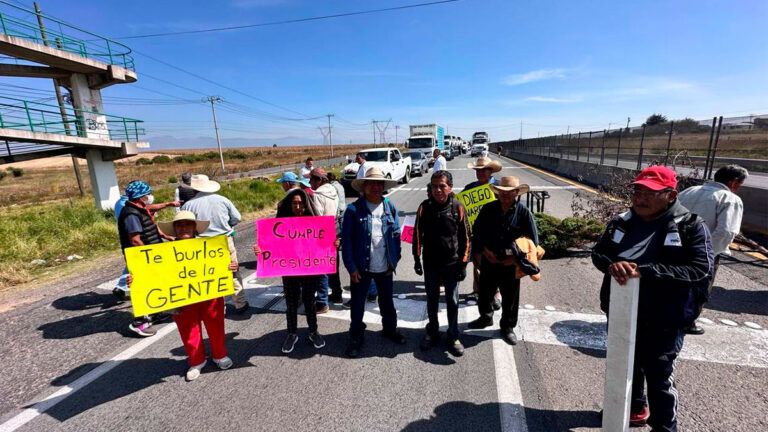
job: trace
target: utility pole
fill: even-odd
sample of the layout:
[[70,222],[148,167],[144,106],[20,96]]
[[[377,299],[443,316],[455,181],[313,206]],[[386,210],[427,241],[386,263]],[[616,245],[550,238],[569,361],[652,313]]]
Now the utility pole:
[[[393,119],[388,119],[386,123],[383,128],[379,127],[380,122],[381,123],[385,123],[385,121],[379,121],[373,120],[375,129],[378,129],[378,130],[380,134],[380,144],[385,144],[385,133],[390,124],[392,120]],[[375,138],[375,130],[374,131],[374,140]]]
[[[70,135],[70,127],[64,101],[61,92],[59,80],[55,77],[53,80],[55,94],[66,135]],[[41,10],[37,2],[33,3],[42,39],[45,46],[49,46]],[[85,194],[80,171],[78,161],[75,155],[71,154],[72,163],[78,186],[80,196],[84,196]],[[61,41],[56,37],[57,48],[61,49]]]
[[629,130],[629,124],[631,119],[629,116],[627,119],[627,124],[626,128],[628,132]]
[[222,149],[220,141],[219,131],[215,110],[215,103],[223,102],[223,98],[216,96],[207,96],[209,97],[203,98],[203,102],[209,102],[211,106],[215,132],[218,150],[220,155],[221,168],[223,174],[225,171],[224,161]]
[[373,143],[374,147],[376,143],[376,131],[377,125],[376,127],[377,122],[376,120],[372,120],[373,141]]
[[328,119],[328,135],[329,139],[330,151],[331,158],[335,157],[334,156],[332,138],[332,136],[331,117],[334,117],[334,114],[326,114],[326,115]]
[[398,139],[398,131],[400,127],[399,125],[395,125],[395,129],[396,135],[395,144],[397,145],[399,144]]

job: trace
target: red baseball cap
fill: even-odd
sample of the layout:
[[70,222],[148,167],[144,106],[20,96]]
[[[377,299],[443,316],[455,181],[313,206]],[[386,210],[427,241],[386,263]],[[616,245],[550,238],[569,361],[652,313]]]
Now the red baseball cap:
[[632,184],[635,185],[641,185],[653,190],[657,191],[669,188],[675,189],[677,185],[676,172],[669,168],[657,165],[646,168],[640,172]]

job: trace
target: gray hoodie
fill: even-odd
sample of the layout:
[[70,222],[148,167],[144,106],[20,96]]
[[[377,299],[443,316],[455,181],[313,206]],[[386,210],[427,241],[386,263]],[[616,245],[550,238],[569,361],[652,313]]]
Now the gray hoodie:
[[315,209],[318,216],[332,216],[337,217],[338,195],[333,185],[326,183],[314,190],[313,200]]

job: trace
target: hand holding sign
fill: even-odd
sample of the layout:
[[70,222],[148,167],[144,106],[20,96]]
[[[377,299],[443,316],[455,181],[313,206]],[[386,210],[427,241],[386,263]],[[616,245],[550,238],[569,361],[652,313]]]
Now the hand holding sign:
[[256,221],[258,242],[254,247],[258,260],[257,273],[259,277],[316,275],[331,274],[336,273],[336,237],[335,218],[331,216],[301,216],[303,217],[270,218]]
[[481,208],[486,204],[496,200],[496,197],[492,190],[488,184],[485,184],[459,193],[455,195],[464,205],[467,211],[467,215],[470,226],[472,226],[479,213]]

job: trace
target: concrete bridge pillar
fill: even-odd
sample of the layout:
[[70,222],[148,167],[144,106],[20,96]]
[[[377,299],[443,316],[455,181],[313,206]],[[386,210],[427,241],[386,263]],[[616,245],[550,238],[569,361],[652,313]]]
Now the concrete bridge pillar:
[[[77,109],[78,121],[77,127],[78,135],[90,138],[109,140],[109,134],[107,120],[103,114],[103,103],[100,90],[90,88],[88,76],[81,74],[72,74],[70,81],[73,108]],[[104,160],[104,152],[99,149],[89,149],[86,153],[86,157],[90,179],[95,201],[97,207],[103,209],[112,209],[120,195],[114,163],[110,160]]]

